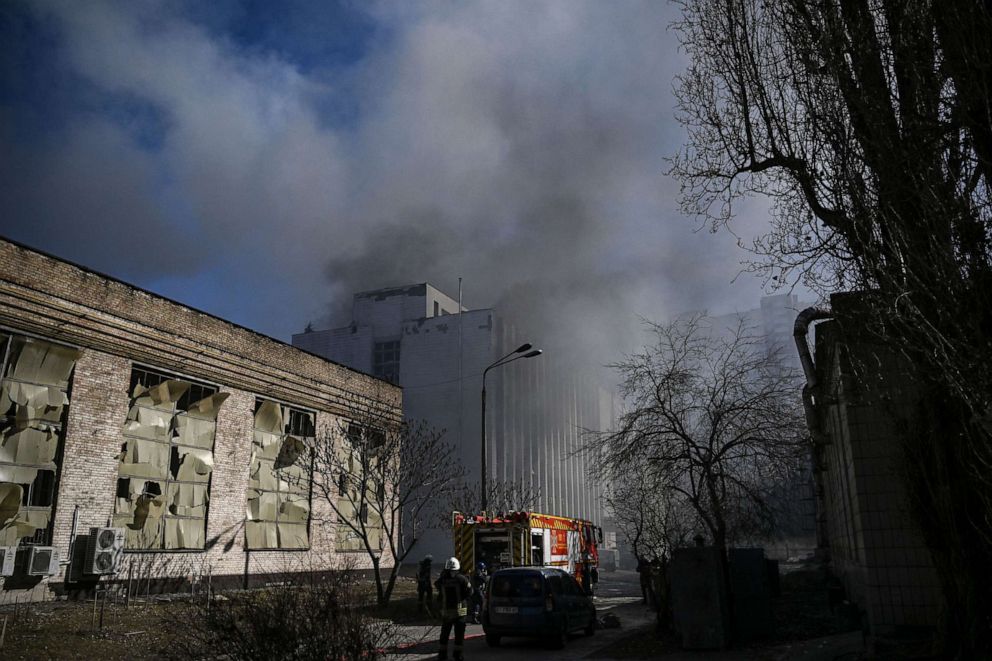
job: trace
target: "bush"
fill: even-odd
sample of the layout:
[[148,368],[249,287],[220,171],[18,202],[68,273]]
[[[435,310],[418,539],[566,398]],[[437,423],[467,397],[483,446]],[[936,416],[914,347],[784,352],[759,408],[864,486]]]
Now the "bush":
[[392,637],[392,624],[368,616],[362,607],[366,599],[352,575],[345,572],[288,575],[279,585],[256,590],[232,592],[193,602],[181,624],[188,632],[184,651],[192,656],[221,655],[231,659],[355,660],[372,661],[383,657]]

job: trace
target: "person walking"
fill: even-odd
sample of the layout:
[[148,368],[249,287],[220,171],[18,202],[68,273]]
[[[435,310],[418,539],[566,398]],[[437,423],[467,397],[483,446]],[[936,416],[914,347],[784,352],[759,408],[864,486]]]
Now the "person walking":
[[463,657],[463,647],[469,599],[474,592],[467,577],[460,573],[460,564],[457,558],[451,557],[445,563],[444,569],[435,584],[438,594],[442,622],[440,634],[438,660],[447,659],[448,640],[453,628],[455,636],[453,650],[454,661],[461,661]]
[[477,563],[476,568],[471,580],[471,584],[473,591],[471,601],[472,601],[471,622],[475,624],[480,624],[485,595],[486,583],[488,576],[485,563],[481,561]]
[[432,604],[433,596],[431,583],[432,555],[428,553],[419,564],[417,575],[417,583],[418,605],[420,611],[429,610]]

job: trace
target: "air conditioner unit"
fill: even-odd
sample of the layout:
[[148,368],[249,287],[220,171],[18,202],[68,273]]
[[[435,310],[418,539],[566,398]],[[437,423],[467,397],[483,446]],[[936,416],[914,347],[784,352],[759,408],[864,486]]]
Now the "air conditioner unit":
[[30,575],[36,575],[47,576],[59,574],[59,555],[56,548],[48,546],[31,546],[29,552],[27,572]]
[[5,547],[0,547],[0,575],[5,576],[12,576],[15,571],[15,560],[18,546],[7,546]]
[[124,528],[91,527],[87,542],[84,566],[84,574],[116,574],[124,548],[125,538]]

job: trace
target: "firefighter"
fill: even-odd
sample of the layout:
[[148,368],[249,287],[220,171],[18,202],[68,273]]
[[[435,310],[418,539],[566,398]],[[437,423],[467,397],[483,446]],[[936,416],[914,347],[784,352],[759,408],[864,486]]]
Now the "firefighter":
[[488,577],[485,563],[480,561],[476,566],[476,570],[471,579],[471,585],[473,589],[472,600],[471,622],[475,624],[480,624],[485,595],[486,581]]
[[427,554],[418,565],[417,582],[418,604],[422,612],[425,608],[430,609],[433,597],[431,582],[432,554]]
[[651,591],[651,570],[649,561],[645,557],[639,556],[636,570],[639,575],[641,591],[642,591],[642,604],[648,604]]
[[462,651],[468,611],[468,600],[474,592],[468,578],[459,573],[460,564],[457,558],[451,557],[445,563],[444,569],[435,584],[437,589],[442,621],[439,643],[438,659],[447,659],[448,638],[453,627],[455,632],[454,651],[453,658],[457,661],[463,659]]
[[589,596],[592,596],[593,592],[592,580],[593,576],[593,564],[592,555],[586,551],[583,555],[581,582],[581,586],[584,593]]

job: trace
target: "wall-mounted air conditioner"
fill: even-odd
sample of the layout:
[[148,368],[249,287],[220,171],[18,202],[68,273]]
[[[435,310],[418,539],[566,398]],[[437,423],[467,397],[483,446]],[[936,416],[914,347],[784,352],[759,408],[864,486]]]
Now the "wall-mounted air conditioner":
[[7,546],[5,547],[0,547],[0,575],[5,576],[12,576],[15,571],[15,561],[17,549],[17,546]]
[[115,528],[92,527],[88,536],[84,566],[84,574],[111,574],[116,573],[123,553],[125,537],[124,528]]
[[59,573],[59,555],[56,548],[48,546],[31,546],[29,551],[27,573],[31,575],[51,576]]

